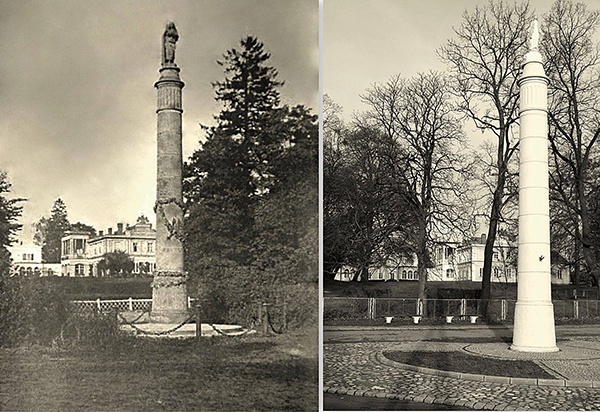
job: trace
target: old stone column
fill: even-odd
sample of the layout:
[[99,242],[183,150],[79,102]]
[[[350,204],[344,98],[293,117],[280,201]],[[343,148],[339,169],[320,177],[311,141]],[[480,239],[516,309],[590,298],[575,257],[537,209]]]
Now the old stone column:
[[180,323],[188,317],[187,301],[186,278],[184,271],[184,260],[182,239],[183,231],[182,176],[182,91],[184,85],[179,76],[180,70],[175,63],[175,44],[178,39],[178,33],[173,23],[168,23],[163,38],[162,62],[159,79],[155,84],[157,91],[157,198],[155,206],[157,224],[156,251],[156,268],[152,285],[153,290],[152,307],[150,319],[152,323]]
[[543,68],[541,55],[537,49],[539,37],[537,18],[533,23],[530,50],[526,55],[522,75],[519,80],[520,92],[520,134],[519,199],[517,300],[515,311],[512,350],[526,352],[553,352],[559,350],[556,344],[553,305],[551,301],[551,276],[548,155],[547,92],[548,81]]

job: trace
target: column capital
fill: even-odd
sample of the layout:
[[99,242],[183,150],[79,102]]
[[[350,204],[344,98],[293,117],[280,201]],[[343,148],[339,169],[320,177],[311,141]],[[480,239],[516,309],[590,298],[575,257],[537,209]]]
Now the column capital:
[[186,85],[180,78],[179,74],[180,68],[173,64],[164,66],[159,69],[160,76],[154,85],[157,88],[161,88],[167,86],[173,86],[177,87],[181,89]]

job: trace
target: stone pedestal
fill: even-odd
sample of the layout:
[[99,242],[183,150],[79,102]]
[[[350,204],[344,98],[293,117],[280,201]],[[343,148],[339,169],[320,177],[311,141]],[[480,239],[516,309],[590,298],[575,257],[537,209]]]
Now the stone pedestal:
[[544,72],[541,54],[536,50],[531,50],[526,55],[522,75],[519,80],[520,92],[520,142],[518,253],[518,292],[515,312],[512,350],[524,352],[551,352],[559,350],[556,344],[553,306],[551,300],[551,265],[548,172],[547,78]]
[[186,276],[184,272],[183,235],[182,172],[182,89],[184,85],[179,76],[180,70],[175,63],[163,63],[160,71],[160,78],[155,84],[157,91],[157,198],[155,206],[156,218],[156,269],[153,282],[152,309],[149,320],[154,323],[179,323],[188,318],[188,309],[186,283]]

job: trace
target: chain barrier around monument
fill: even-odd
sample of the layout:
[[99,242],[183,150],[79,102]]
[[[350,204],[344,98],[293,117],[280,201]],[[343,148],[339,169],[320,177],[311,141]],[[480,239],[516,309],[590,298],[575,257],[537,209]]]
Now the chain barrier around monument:
[[132,322],[127,321],[119,312],[118,315],[119,319],[121,319],[122,323],[126,324],[131,327],[138,332],[145,335],[158,336],[165,336],[170,334],[180,329],[185,325],[191,322],[191,320],[195,319],[195,315],[192,315],[188,318],[176,326],[164,331],[156,332],[144,330],[138,327]]
[[[159,337],[168,335],[178,331],[187,324],[195,324],[195,337],[202,337],[202,330],[201,325],[204,324],[206,325],[219,335],[224,336],[242,336],[256,332],[254,323],[250,326],[241,332],[229,333],[219,328],[215,324],[206,322],[202,323],[199,310],[196,311],[186,319],[173,327],[163,331],[153,331],[147,330],[137,325],[143,325],[148,323],[146,322],[135,324],[146,315],[149,315],[151,311],[144,311],[133,320],[127,320],[123,315],[121,311],[115,309],[116,318],[120,323],[128,326],[134,330],[136,334]],[[282,333],[281,331],[277,331],[268,318],[265,324],[269,326],[274,333]]]

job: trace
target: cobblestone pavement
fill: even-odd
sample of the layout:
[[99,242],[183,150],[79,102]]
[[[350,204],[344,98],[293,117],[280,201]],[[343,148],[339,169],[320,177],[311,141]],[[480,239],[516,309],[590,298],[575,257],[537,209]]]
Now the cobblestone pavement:
[[[436,404],[454,405],[479,410],[600,410],[600,388],[541,386],[472,381],[408,371],[389,363],[384,364],[377,359],[377,353],[383,350],[448,350],[461,350],[468,345],[461,343],[412,342],[363,342],[353,343],[325,344],[323,351],[323,379],[324,391],[351,395],[384,397]],[[567,351],[553,359],[537,359],[554,369],[559,370],[567,376],[571,372],[576,379],[589,379],[582,376],[589,372],[594,380],[600,373],[600,360],[596,357],[595,349],[600,347],[599,342],[567,341],[562,344],[576,345],[570,352],[577,355],[577,347],[581,346],[585,355],[575,359],[569,359]],[[585,363],[588,367],[582,372],[579,363]]]
[[508,350],[508,344],[498,343],[492,343],[474,344],[465,346],[463,350],[472,354],[489,357],[509,359],[523,359],[532,360],[539,364],[546,370],[560,378],[575,381],[600,381],[600,342],[592,342],[575,340],[557,342],[561,352],[545,353],[530,353],[516,352]]

